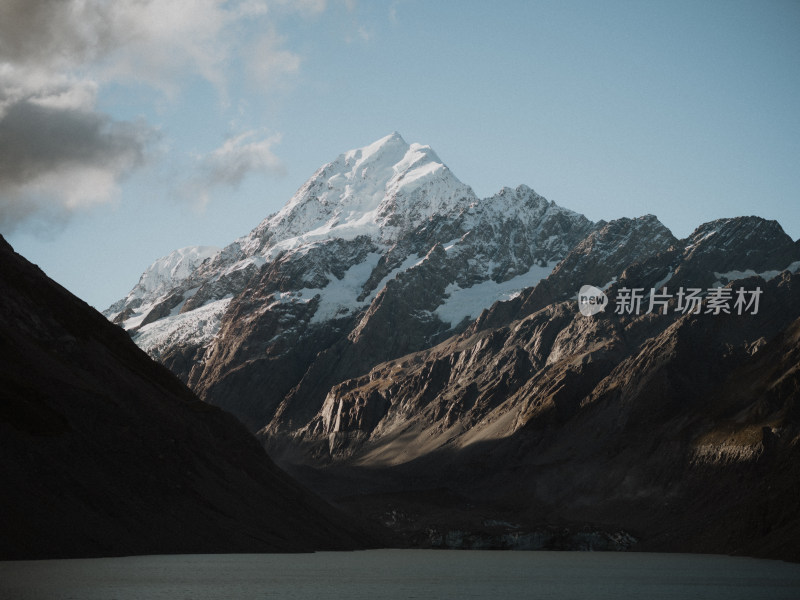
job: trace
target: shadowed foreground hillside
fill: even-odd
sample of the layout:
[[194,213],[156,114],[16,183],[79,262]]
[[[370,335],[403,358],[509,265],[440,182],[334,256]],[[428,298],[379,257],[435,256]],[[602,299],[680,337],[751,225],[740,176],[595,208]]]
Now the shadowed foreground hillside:
[[296,551],[363,548],[369,541],[349,520],[293,481],[270,460],[260,445],[234,417],[197,399],[177,378],[135,346],[126,333],[44,275],[0,238],[0,474],[4,485],[0,500],[0,559],[18,559],[172,553]]

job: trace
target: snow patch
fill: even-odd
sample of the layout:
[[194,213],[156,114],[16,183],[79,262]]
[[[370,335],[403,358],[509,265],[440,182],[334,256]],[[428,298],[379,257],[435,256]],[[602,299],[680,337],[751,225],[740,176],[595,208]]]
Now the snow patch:
[[377,294],[385,287],[389,280],[393,279],[401,272],[403,272],[419,264],[424,261],[424,257],[420,258],[419,254],[413,253],[406,257],[406,258],[402,263],[383,278],[365,300],[364,303],[371,303]]
[[673,277],[674,271],[670,269],[665,277],[655,283],[652,289],[657,293],[660,293],[663,288],[668,281]]
[[600,288],[603,292],[609,289],[613,284],[617,282],[617,276],[614,276],[610,281]]
[[756,276],[760,277],[766,281],[773,279],[785,271],[796,273],[800,268],[800,261],[795,261],[782,270],[768,270],[761,272],[757,272],[753,269],[737,270],[733,270],[725,273],[713,272],[717,280],[712,287],[721,287],[725,285],[729,282]]
[[501,283],[488,280],[467,288],[461,288],[455,283],[449,284],[445,291],[447,297],[443,304],[439,305],[433,312],[442,322],[455,326],[466,318],[474,319],[485,309],[500,300],[510,300],[517,296],[526,288],[532,287],[550,274],[559,261],[553,261],[544,267],[534,265],[525,273]]
[[445,252],[449,253],[452,249],[460,250],[458,245],[463,239],[467,234],[463,235],[447,242],[443,246]]
[[716,228],[711,230],[707,232],[701,237],[697,238],[694,242],[686,246],[684,250],[689,250],[707,240],[718,232],[720,228]]
[[357,299],[365,284],[381,257],[380,253],[370,253],[364,261],[349,268],[340,280],[333,277],[328,285],[322,288],[303,288],[297,295],[298,300],[306,302],[319,294],[319,304],[310,322],[312,324],[316,324],[349,314],[355,309],[361,308],[368,304],[369,298],[359,303]]
[[133,329],[140,326],[146,316],[154,306],[155,302],[144,304],[137,308],[131,317],[127,319],[122,323],[122,327],[127,330]]
[[153,357],[158,359],[164,351],[188,342],[203,346],[211,342],[219,331],[221,324],[221,320],[232,298],[226,297],[183,314],[171,315],[141,328],[134,337],[135,343]]
[[221,271],[217,278],[239,271],[246,269],[252,265],[259,268],[267,262],[265,258],[261,256],[252,256],[232,264],[227,268]]

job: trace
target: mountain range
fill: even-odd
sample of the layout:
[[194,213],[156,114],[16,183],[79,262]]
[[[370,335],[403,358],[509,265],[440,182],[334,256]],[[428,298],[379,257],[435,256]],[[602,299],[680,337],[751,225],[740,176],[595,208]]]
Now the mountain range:
[[[800,247],[774,222],[755,217],[724,218],[700,225],[687,239],[678,239],[653,215],[594,222],[521,186],[482,199],[455,177],[430,147],[407,143],[396,132],[368,146],[345,153],[319,169],[281,210],[223,249],[201,247],[180,249],[150,266],[130,293],[104,313],[126,329],[141,348],[168,368],[206,402],[233,413],[257,436],[279,464],[315,491],[359,517],[389,526],[410,546],[439,547],[646,549],[739,553],[799,560],[800,434]],[[587,317],[579,311],[578,290],[589,284],[605,295],[606,309]]]

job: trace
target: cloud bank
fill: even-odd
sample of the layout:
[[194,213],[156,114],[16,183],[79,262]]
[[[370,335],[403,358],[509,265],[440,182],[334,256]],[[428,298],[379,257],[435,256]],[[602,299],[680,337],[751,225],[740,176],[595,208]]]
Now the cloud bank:
[[[4,0],[0,5],[0,231],[7,234],[31,219],[64,221],[75,211],[117,198],[121,180],[146,162],[149,144],[159,135],[146,121],[119,121],[97,109],[97,92],[106,84],[145,85],[174,100],[188,74],[199,76],[214,85],[223,100],[226,93],[226,70],[246,50],[236,28],[264,17],[273,9],[267,3],[254,0],[225,2],[214,0]],[[281,163],[270,150],[277,138],[255,141],[251,131],[228,142],[203,160],[204,180],[210,185],[237,185],[250,171],[279,172]],[[283,39],[269,26],[257,41],[263,71],[259,74],[265,85],[299,69],[299,57],[282,47]],[[323,1],[308,1],[293,5],[277,2],[273,10],[315,14],[326,8]]]

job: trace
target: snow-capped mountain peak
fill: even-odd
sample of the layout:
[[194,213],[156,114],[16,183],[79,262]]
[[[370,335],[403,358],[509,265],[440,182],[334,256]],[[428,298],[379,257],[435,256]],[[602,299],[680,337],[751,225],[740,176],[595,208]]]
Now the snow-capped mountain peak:
[[[345,166],[350,167],[353,173],[359,173],[363,175],[366,168],[371,164],[378,162],[391,162],[396,163],[403,157],[410,147],[400,134],[396,131],[391,134],[384,137],[362,148],[354,149],[343,153]],[[386,160],[388,154],[389,160]]]
[[337,238],[349,240],[364,234],[378,241],[387,242],[396,239],[401,230],[416,226],[435,213],[450,209],[461,202],[465,206],[477,199],[470,187],[459,181],[429,146],[414,143],[410,145],[395,132],[367,146],[346,152],[318,170],[279,212],[266,219],[240,242],[245,256],[257,254],[273,257],[281,252],[315,240]]
[[[178,255],[163,258],[139,287],[105,314],[128,330],[140,346],[169,366],[183,360],[181,376],[188,381],[222,361],[234,360],[240,351],[224,349],[231,338],[228,328],[244,327],[261,356],[283,356],[289,347],[315,347],[311,340],[347,339],[353,329],[353,352],[388,358],[417,349],[452,330],[460,328],[498,300],[511,297],[547,276],[573,245],[583,239],[595,226],[588,219],[544,199],[528,187],[506,188],[490,198],[480,199],[452,173],[430,146],[406,142],[396,131],[369,145],[342,154],[316,171],[281,210],[265,219],[247,235],[236,240],[188,272],[178,269]],[[406,332],[394,343],[382,346],[378,341],[391,336],[386,327]],[[162,277],[171,278],[171,285],[149,285]],[[242,321],[232,315],[250,315]]]

